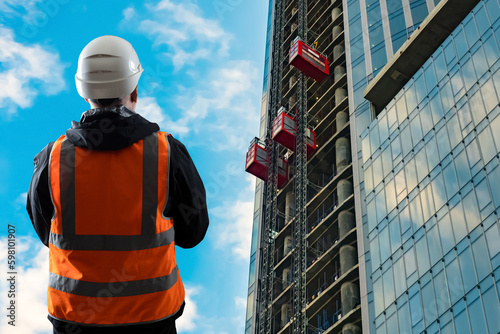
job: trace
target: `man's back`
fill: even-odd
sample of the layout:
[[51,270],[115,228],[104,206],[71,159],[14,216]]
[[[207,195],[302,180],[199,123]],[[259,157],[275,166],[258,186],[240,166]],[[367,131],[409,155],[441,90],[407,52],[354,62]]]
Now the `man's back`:
[[[98,333],[103,326],[109,334],[116,327],[121,333],[132,331],[162,333],[175,333],[175,319],[182,314],[184,303],[184,290],[175,257],[175,244],[185,248],[193,247],[203,239],[209,224],[203,184],[185,147],[179,141],[160,131],[157,124],[151,123],[122,104],[109,107],[91,109],[83,114],[80,122],[73,122],[70,129],[54,143],[50,143],[35,158],[35,169],[29,191],[27,209],[41,241],[50,248],[50,275],[48,293],[49,317],[56,333],[85,332]],[[94,91],[101,95],[103,85],[86,87],[84,79],[78,92]],[[137,88],[125,99],[118,100],[135,107]]]

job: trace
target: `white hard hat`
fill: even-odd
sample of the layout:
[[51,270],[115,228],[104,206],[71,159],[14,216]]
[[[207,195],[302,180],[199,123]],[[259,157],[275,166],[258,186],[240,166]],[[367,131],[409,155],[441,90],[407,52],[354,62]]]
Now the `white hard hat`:
[[76,84],[79,95],[84,98],[94,99],[117,98],[122,98],[133,92],[137,85],[143,70],[135,50],[129,42],[119,37],[107,35],[96,38],[86,45],[80,54],[78,62],[78,68],[75,77]]

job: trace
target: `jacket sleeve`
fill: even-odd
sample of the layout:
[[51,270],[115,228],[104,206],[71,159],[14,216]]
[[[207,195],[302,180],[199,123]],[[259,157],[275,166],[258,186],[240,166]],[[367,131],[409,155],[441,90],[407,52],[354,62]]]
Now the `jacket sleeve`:
[[50,154],[54,143],[51,142],[38,154],[34,157],[34,171],[27,195],[27,210],[35,230],[41,240],[45,246],[48,246],[49,237],[51,222],[54,213],[54,209],[51,198],[48,179]]
[[209,221],[206,200],[206,192],[202,181],[191,158],[184,145],[174,138],[168,135],[170,161],[169,172],[168,198],[163,212],[165,216],[174,218],[175,236],[175,244],[183,248],[192,248],[202,241],[206,233],[208,227]]

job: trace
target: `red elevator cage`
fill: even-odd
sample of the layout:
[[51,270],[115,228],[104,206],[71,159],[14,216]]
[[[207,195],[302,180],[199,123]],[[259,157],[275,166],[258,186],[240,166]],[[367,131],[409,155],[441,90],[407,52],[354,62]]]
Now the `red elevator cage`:
[[[272,139],[287,148],[291,150],[295,151],[296,139],[296,123],[294,119],[282,111],[278,114],[277,118],[273,122],[273,126]],[[308,158],[315,150],[316,148],[316,134],[312,129],[306,129],[307,153]]]
[[307,76],[312,78],[318,82],[322,82],[329,74],[329,66],[328,59],[323,56],[318,52],[308,46],[299,39],[297,39],[294,43],[289,52],[289,63],[298,69]]
[[[252,142],[247,153],[246,158],[246,162],[245,171],[265,181],[269,180],[268,179],[268,155],[264,144],[259,141],[256,137]],[[289,165],[288,161],[280,157],[278,160],[278,182],[277,187],[280,188],[289,180]]]

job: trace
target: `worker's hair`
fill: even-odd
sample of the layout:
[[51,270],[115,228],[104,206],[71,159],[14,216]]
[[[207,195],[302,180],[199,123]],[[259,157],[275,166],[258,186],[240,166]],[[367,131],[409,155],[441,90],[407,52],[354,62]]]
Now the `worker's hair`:
[[117,103],[118,102],[122,100],[119,98],[105,98],[103,99],[90,99],[91,102],[98,105],[102,107],[107,107]]

